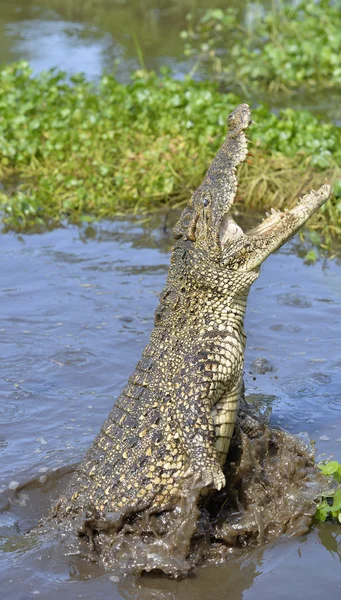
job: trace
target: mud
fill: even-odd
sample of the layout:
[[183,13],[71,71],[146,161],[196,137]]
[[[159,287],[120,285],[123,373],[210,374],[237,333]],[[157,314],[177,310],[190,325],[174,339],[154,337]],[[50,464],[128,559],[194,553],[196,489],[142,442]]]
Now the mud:
[[36,530],[38,535],[43,531],[47,535],[53,530],[54,536],[59,533],[68,554],[100,564],[114,572],[120,578],[129,574],[140,575],[146,572],[159,572],[175,578],[190,575],[198,565],[220,564],[250,549],[272,542],[281,535],[300,536],[308,532],[316,509],[316,499],[326,487],[326,481],[315,466],[313,449],[309,442],[261,422],[257,433],[248,431],[247,422],[236,428],[225,471],[227,484],[223,490],[202,495],[201,481],[190,478],[186,480],[178,503],[159,513],[147,508],[137,513],[132,510],[125,513],[102,513],[89,508],[81,513],[69,515],[65,520],[52,516]]

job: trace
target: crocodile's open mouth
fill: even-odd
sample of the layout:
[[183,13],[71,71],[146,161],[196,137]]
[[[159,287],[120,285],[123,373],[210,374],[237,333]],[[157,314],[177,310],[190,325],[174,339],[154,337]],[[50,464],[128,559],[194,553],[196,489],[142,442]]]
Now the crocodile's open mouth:
[[294,207],[284,211],[272,209],[259,225],[244,233],[242,229],[234,220],[231,215],[231,209],[236,197],[238,184],[237,167],[248,159],[248,140],[245,135],[246,131],[253,122],[248,104],[240,104],[231,114],[228,119],[229,127],[226,140],[209,169],[204,182],[218,197],[219,201],[214,208],[216,218],[214,219],[219,245],[227,258],[237,257],[241,260],[241,254],[245,255],[243,261],[239,260],[239,266],[244,269],[255,268],[251,265],[259,266],[268,255],[278,248],[296,232],[326,201],[330,197],[331,187],[327,182],[316,191],[312,190],[299,199]]
[[206,248],[213,257],[220,257],[222,252],[225,265],[229,268],[249,271],[259,266],[265,258],[288,240],[324,203],[330,197],[331,189],[329,184],[323,185],[319,190],[310,192],[298,201],[295,207],[283,212],[272,209],[270,214],[258,225],[245,233],[232,217],[231,212],[236,197],[238,186],[238,168],[248,157],[248,140],[245,133],[253,122],[250,109],[247,104],[239,104],[228,117],[228,131],[224,142],[208,169],[202,184],[194,193],[173,231],[174,238],[188,240]]
[[231,241],[235,240],[244,235],[242,228],[238,225],[230,215],[231,214],[226,214],[223,218],[220,227],[219,236],[220,244],[223,249]]

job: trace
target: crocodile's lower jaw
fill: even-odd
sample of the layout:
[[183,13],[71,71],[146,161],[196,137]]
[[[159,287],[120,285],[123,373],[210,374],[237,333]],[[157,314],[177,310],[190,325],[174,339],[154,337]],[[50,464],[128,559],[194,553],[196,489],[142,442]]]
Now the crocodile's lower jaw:
[[324,204],[331,194],[331,186],[327,182],[316,191],[312,190],[301,198],[293,208],[283,211],[272,209],[271,214],[267,215],[261,223],[246,233],[229,217],[225,216],[222,222],[222,228],[221,238],[224,244],[223,250],[225,263],[230,268],[238,271],[251,271],[259,267],[269,255],[280,247],[297,232],[300,227]]
[[312,190],[299,199],[295,206],[290,209],[286,209],[283,211],[272,208],[270,214],[266,212],[266,216],[259,225],[250,230],[246,235],[250,238],[264,234],[271,235],[276,229],[285,226],[295,227],[297,229],[303,225],[326,201],[330,197],[331,191],[331,185],[327,183],[320,187],[318,191]]

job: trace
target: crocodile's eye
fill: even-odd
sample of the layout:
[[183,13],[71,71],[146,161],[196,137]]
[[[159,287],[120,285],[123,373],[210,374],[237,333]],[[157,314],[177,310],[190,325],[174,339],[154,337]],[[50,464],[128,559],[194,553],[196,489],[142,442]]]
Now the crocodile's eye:
[[203,202],[204,207],[208,207],[210,204],[210,199],[208,197],[204,197]]

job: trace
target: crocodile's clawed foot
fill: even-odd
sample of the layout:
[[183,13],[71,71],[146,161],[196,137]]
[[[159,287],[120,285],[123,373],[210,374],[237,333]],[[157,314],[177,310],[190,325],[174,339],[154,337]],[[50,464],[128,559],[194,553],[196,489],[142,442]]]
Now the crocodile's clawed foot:
[[196,480],[201,482],[205,487],[210,487],[215,489],[219,491],[226,485],[226,480],[222,469],[218,466],[208,465],[210,466],[205,467],[200,470],[196,468],[189,467],[184,475],[185,478],[195,476]]
[[226,484],[226,480],[224,475],[220,467],[214,470],[212,469],[206,469],[201,472],[201,478],[205,486],[214,488],[219,491],[224,488]]

